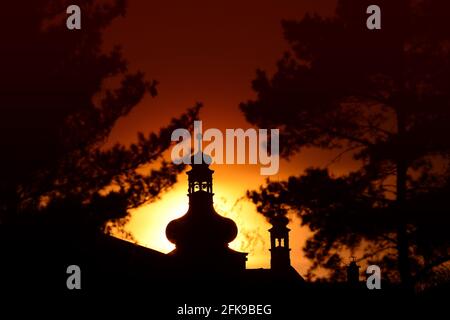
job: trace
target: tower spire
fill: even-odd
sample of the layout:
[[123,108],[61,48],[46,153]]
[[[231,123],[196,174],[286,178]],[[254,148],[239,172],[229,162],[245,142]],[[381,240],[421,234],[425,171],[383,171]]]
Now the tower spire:
[[197,143],[197,148],[199,149],[197,149],[199,153],[202,153],[202,134],[200,133],[198,133],[196,137]]
[[[166,233],[168,240],[176,245],[175,250],[170,254],[178,259],[179,264],[184,267],[199,270],[210,269],[232,271],[245,270],[246,253],[237,252],[229,248],[228,245],[237,235],[237,227],[233,220],[223,217],[216,212],[213,206],[213,195],[212,176],[214,171],[209,168],[210,158],[200,151],[192,156],[191,163],[192,169],[187,172],[188,178],[188,186],[189,208],[187,213],[183,216],[170,222],[167,226]],[[193,161],[197,155],[201,156],[202,161],[198,162]]]

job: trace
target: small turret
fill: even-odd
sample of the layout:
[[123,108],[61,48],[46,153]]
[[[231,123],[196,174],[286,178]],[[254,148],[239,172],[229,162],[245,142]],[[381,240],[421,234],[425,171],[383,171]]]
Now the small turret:
[[357,265],[355,257],[352,257],[352,261],[350,263],[347,267],[347,282],[349,286],[353,287],[357,287],[359,284],[359,272],[360,266]]
[[287,217],[284,215],[277,214],[269,220],[273,228],[269,229],[271,241],[271,269],[277,271],[281,271],[290,269],[290,258],[289,237],[289,233],[290,229],[286,227],[289,221]]

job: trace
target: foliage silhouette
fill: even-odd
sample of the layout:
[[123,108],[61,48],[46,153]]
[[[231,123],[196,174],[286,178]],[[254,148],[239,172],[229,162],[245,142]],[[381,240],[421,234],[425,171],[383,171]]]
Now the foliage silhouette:
[[[280,127],[281,155],[287,158],[307,147],[337,150],[341,153],[349,152],[361,165],[358,171],[342,177],[333,177],[326,170],[310,169],[301,176],[279,183],[270,183],[258,191],[247,194],[258,206],[260,213],[271,215],[274,207],[271,199],[280,197],[278,206],[287,205],[299,214],[303,223],[316,232],[305,247],[307,256],[313,260],[313,266],[336,266],[341,260],[345,248],[365,250],[365,256],[381,259],[385,267],[394,265],[404,286],[410,289],[427,265],[448,262],[449,238],[441,228],[448,225],[448,205],[442,199],[448,196],[448,173],[450,102],[449,20],[447,16],[450,9],[448,2],[437,0],[409,1],[381,1],[377,3],[382,9],[382,29],[376,31],[365,29],[366,10],[371,1],[340,0],[334,17],[326,18],[315,15],[307,15],[298,21],[283,21],[284,35],[291,47],[291,53],[286,53],[278,63],[276,73],[270,77],[259,69],[253,86],[258,98],[241,104],[241,109],[249,122],[263,128]],[[396,263],[391,260],[394,254]]]
[[[88,0],[82,3],[82,30],[70,31],[65,28],[66,10],[71,1],[38,0],[28,3],[25,11],[20,3],[10,1],[4,4],[3,10],[9,13],[0,20],[3,44],[0,61],[2,72],[0,79],[0,145],[2,152],[0,159],[0,223],[4,225],[17,222],[30,213],[40,212],[42,216],[52,217],[61,222],[76,224],[82,220],[85,227],[97,230],[104,227],[106,222],[112,219],[114,223],[106,228],[119,227],[126,221],[127,210],[157,198],[164,191],[172,186],[183,167],[164,161],[164,153],[170,146],[170,136],[173,129],[181,127],[189,127],[198,115],[200,104],[190,108],[182,115],[157,132],[148,134],[139,133],[137,142],[127,146],[117,144],[111,148],[104,148],[105,141],[118,119],[127,115],[146,95],[156,96],[156,81],[147,79],[143,73],[130,71],[118,45],[109,52],[102,51],[102,34],[115,18],[125,15],[127,1],[120,0],[101,2]],[[144,168],[149,164],[153,170]],[[10,32],[12,25],[15,32]]]

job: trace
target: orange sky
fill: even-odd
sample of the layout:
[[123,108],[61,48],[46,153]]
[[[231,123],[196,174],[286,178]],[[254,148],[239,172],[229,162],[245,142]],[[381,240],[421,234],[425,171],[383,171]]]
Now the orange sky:
[[[108,48],[115,44],[120,44],[132,70],[143,70],[148,77],[159,81],[159,95],[155,98],[146,97],[129,116],[119,121],[110,137],[110,143],[119,142],[128,143],[134,140],[138,131],[148,132],[166,124],[170,118],[182,113],[186,108],[198,101],[205,103],[201,115],[204,131],[208,128],[250,128],[238,108],[239,103],[254,97],[251,86],[257,67],[273,73],[276,62],[287,48],[282,36],[280,20],[301,18],[307,11],[330,15],[335,7],[335,0],[297,0],[287,1],[130,1],[127,16],[117,21],[106,31],[104,47]],[[231,244],[234,249],[250,252],[248,267],[269,267],[268,236],[269,226],[248,201],[241,201],[235,206],[236,201],[244,195],[246,190],[257,188],[266,179],[259,174],[259,165],[214,165],[214,181],[215,203],[218,212],[234,219],[239,228],[239,237]],[[132,212],[132,218],[128,227],[140,243],[164,252],[170,251],[172,247],[165,237],[165,227],[170,220],[185,213],[187,206],[187,185],[184,173],[177,184],[157,202],[140,208]],[[279,174],[271,178],[275,180],[283,179],[293,174],[300,174],[303,169],[309,166],[325,166],[333,156],[329,152],[310,151],[301,154],[289,162],[281,161]],[[298,227],[300,222],[296,219],[290,222],[291,234],[291,260],[294,267],[302,274],[306,272],[307,262],[300,251],[308,231]],[[331,168],[338,174],[348,169],[350,161],[342,161]]]

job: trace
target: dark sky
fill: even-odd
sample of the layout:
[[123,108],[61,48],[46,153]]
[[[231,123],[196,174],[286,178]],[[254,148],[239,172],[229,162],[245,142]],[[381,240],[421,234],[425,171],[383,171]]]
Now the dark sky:
[[131,69],[141,69],[150,77],[160,81],[159,95],[154,101],[145,101],[127,121],[123,121],[113,135],[112,139],[134,139],[136,129],[148,130],[149,122],[163,125],[166,120],[198,101],[204,102],[205,106],[202,116],[206,126],[213,127],[227,126],[231,128],[247,126],[238,108],[239,102],[252,98],[251,83],[257,68],[273,71],[276,63],[288,46],[283,39],[280,20],[300,18],[308,11],[323,14],[332,14],[335,6],[335,0],[257,1],[152,1],[135,0],[130,2],[126,18],[116,21],[108,31],[106,38],[107,45],[117,43],[122,45],[126,56],[130,62]]

